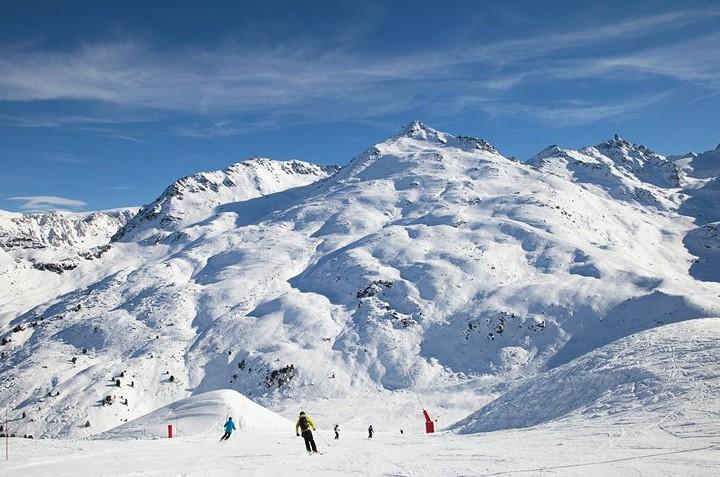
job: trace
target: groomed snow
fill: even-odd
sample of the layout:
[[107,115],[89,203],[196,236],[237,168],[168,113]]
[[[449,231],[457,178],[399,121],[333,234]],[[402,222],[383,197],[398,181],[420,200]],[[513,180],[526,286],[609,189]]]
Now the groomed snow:
[[293,432],[240,434],[222,444],[218,442],[221,431],[213,438],[188,438],[132,441],[74,441],[10,439],[10,462],[0,462],[0,471],[5,475],[20,475],[24,477],[131,476],[193,477],[280,476],[459,476],[471,477],[490,476],[591,476],[716,476],[720,458],[720,416],[705,416],[701,425],[690,425],[687,432],[665,431],[651,421],[644,426],[614,425],[596,421],[574,421],[556,425],[472,435],[445,433],[428,436],[378,430],[371,441],[363,431],[341,431],[340,441],[332,441],[332,432],[324,429],[315,439],[324,455],[310,456],[305,453],[303,443]]

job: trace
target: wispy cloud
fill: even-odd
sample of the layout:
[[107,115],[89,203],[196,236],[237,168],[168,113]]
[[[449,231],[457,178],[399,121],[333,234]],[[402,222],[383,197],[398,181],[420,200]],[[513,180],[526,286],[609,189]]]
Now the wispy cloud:
[[87,206],[86,202],[80,200],[67,198],[56,196],[19,196],[6,199],[8,200],[24,202],[18,208],[23,211],[28,212],[45,212],[55,210],[75,210],[83,208]]
[[0,114],[0,120],[3,120],[10,124],[21,127],[27,127],[31,128],[42,127],[77,126],[119,124],[131,124],[152,122],[154,119],[146,116],[141,118],[137,117],[118,116],[116,115],[104,117],[103,116],[77,115],[19,114]]
[[[370,55],[349,48],[347,41],[331,47],[324,45],[290,45],[256,50],[228,44],[212,49],[189,49],[167,52],[136,41],[89,45],[68,52],[0,50],[0,101],[15,102],[70,100],[99,103],[141,113],[129,118],[110,114],[101,115],[35,116],[2,115],[0,121],[23,127],[67,127],[136,141],[149,132],[204,137],[227,137],[294,122],[370,119],[411,110],[420,102],[431,108],[453,103],[458,107],[473,107],[473,102],[462,98],[491,98],[481,103],[482,109],[490,112],[492,102],[518,103],[507,99],[516,88],[534,82],[582,77],[607,77],[609,72],[625,71],[627,79],[642,81],[642,75],[655,75],[718,89],[719,41],[716,34],[642,50],[638,49],[613,56],[599,56],[593,48],[684,27],[720,17],[719,7],[661,13],[562,31],[537,32],[526,37],[477,45],[438,48],[403,54]],[[557,107],[522,106],[531,114],[553,116],[552,111],[572,113],[572,103]],[[167,115],[179,114],[187,120],[128,132],[130,125],[143,122],[164,124]],[[623,113],[627,107],[594,106],[597,119]],[[502,115],[500,108],[492,114]]]
[[82,157],[70,153],[64,152],[53,152],[51,153],[42,153],[40,156],[49,161],[66,164],[77,165],[86,163],[86,159]]
[[142,117],[133,117],[108,111],[106,116],[91,115],[51,114],[47,113],[39,114],[0,114],[0,123],[4,123],[12,126],[26,128],[61,128],[70,130],[87,132],[133,142],[142,142],[144,141],[128,132],[128,127],[146,126],[151,123],[160,121],[161,116],[153,113],[144,113]]
[[130,186],[118,185],[116,186],[108,186],[103,188],[104,190],[119,191],[126,191],[131,190],[134,188]]
[[536,58],[543,58],[560,51],[576,50],[582,48],[612,43],[644,36],[662,31],[668,32],[697,23],[720,17],[720,7],[708,7],[710,8],[689,9],[630,18],[603,24],[559,31],[555,29],[544,34],[537,34],[526,37],[492,43],[464,51],[467,61],[486,61],[494,63],[506,64]]
[[[475,107],[484,111],[491,117],[504,118],[516,118],[521,117],[549,127],[561,127],[582,125],[609,118],[626,118],[637,116],[640,111],[660,104],[672,96],[671,92],[663,92],[655,94],[642,95],[631,99],[626,99],[619,101],[598,103],[579,99],[554,102],[541,105],[536,105],[514,102],[490,101],[480,98],[473,103]],[[466,101],[471,102],[473,98],[466,98]]]
[[584,77],[599,77],[611,75],[657,75],[675,79],[685,82],[696,82],[720,89],[720,33],[705,36],[658,47],[647,48],[636,51],[609,56],[600,56],[556,65],[551,73],[557,77],[575,78]]

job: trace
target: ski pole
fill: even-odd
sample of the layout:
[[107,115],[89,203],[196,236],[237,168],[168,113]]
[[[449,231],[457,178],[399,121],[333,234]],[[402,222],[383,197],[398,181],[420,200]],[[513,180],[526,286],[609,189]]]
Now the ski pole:
[[324,438],[320,432],[321,431],[317,431],[317,433],[323,441],[328,447],[332,447],[331,446],[328,441]]
[[418,394],[416,394],[416,398],[417,398],[422,410],[425,410],[425,408]]

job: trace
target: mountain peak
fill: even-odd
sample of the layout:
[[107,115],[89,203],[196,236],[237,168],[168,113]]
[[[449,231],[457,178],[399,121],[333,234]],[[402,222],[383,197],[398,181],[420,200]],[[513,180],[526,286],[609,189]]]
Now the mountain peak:
[[660,157],[657,153],[641,144],[634,144],[617,134],[614,134],[613,138],[595,146],[595,148],[611,157],[615,158],[618,156],[651,156]]
[[616,148],[631,149],[633,146],[633,144],[626,140],[617,133],[612,136],[612,138],[597,146],[599,148],[603,147],[608,148]]
[[438,140],[443,143],[446,142],[445,134],[430,127],[418,120],[413,120],[404,127],[402,129],[398,136],[399,137],[408,137],[416,139],[431,140]]
[[572,151],[563,148],[556,144],[554,144],[547,147],[530,158],[525,162],[528,164],[536,167],[540,167],[544,164],[553,162],[557,160],[577,160],[577,157],[572,155]]
[[418,120],[414,120],[407,124],[396,137],[403,137],[440,143],[446,145],[468,151],[477,150],[481,150],[495,154],[499,154],[496,148],[490,143],[484,139],[471,136],[458,135],[454,136],[448,133],[439,131],[430,127]]
[[495,154],[499,154],[498,150],[490,143],[484,139],[471,136],[465,136],[459,135],[451,138],[451,145],[466,150],[480,150]]
[[598,153],[608,158],[613,162],[615,167],[619,167],[634,175],[641,180],[662,187],[678,187],[682,180],[682,174],[676,165],[665,157],[658,154],[654,151],[641,144],[635,144],[628,141],[616,134],[613,138],[593,147],[584,148],[579,152],[592,156]]
[[556,144],[554,144],[547,147],[538,153],[535,157],[545,157],[559,155],[563,154],[567,151]]

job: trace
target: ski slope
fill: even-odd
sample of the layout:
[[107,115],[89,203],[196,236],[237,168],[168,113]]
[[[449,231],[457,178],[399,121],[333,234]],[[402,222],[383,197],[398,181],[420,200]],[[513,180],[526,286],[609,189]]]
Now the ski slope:
[[638,429],[625,425],[609,425],[601,421],[576,421],[527,429],[498,431],[488,434],[462,435],[444,433],[428,436],[378,430],[372,440],[368,440],[366,433],[357,431],[341,432],[341,440],[333,441],[331,430],[325,429],[315,438],[323,455],[311,456],[306,454],[302,441],[290,431],[282,433],[264,433],[234,436],[226,443],[219,443],[216,438],[190,438],[124,441],[11,440],[11,459],[1,467],[8,475],[74,477],[80,468],[85,476],[129,476],[146,475],[169,476],[265,476],[269,475],[326,476],[366,475],[371,476],[539,476],[674,475],[717,476],[720,448],[717,430],[718,416],[713,416],[702,426],[693,426],[692,433],[675,435],[651,425]]

